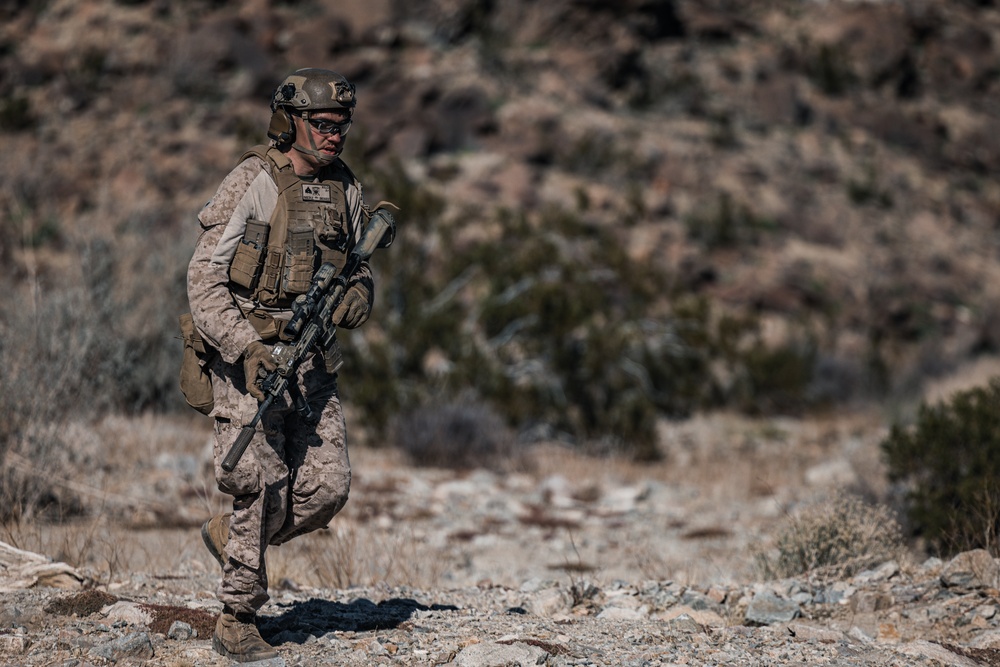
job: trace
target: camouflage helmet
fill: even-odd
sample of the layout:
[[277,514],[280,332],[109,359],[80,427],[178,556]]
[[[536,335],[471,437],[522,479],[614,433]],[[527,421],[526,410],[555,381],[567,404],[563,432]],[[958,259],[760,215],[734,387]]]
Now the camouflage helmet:
[[271,110],[275,111],[280,107],[289,107],[298,111],[336,109],[353,110],[356,104],[355,87],[342,75],[333,71],[319,68],[305,68],[297,70],[285,78],[272,94]]

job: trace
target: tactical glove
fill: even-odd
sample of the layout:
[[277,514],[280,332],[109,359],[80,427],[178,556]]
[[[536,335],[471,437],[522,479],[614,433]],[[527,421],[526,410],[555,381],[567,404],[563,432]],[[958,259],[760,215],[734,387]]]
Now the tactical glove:
[[261,370],[265,371],[264,376],[268,372],[276,370],[277,365],[271,353],[262,341],[254,341],[249,344],[244,352],[244,367],[247,389],[250,394],[259,401],[264,401],[264,394],[258,383]]
[[344,328],[352,329],[361,325],[368,319],[371,309],[371,294],[368,288],[358,281],[348,288],[342,301],[332,315],[333,324]]

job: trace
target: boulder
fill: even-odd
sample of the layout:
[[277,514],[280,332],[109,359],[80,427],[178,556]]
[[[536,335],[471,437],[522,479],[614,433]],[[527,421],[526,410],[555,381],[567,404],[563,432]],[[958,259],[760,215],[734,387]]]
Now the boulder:
[[978,549],[958,554],[944,566],[940,576],[941,583],[947,587],[974,588],[997,588],[1000,584],[1000,565],[985,549]]

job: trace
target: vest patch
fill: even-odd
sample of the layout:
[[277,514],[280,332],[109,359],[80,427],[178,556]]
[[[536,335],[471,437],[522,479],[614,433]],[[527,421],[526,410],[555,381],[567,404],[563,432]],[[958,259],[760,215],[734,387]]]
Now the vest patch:
[[309,202],[332,202],[331,186],[323,184],[302,184],[302,200]]

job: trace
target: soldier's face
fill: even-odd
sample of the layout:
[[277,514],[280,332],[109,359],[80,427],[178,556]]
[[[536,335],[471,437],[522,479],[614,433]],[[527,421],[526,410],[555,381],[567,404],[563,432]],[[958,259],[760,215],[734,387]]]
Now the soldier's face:
[[351,117],[347,112],[336,110],[310,112],[308,121],[301,117],[296,117],[296,121],[299,126],[296,133],[296,142],[307,148],[313,148],[317,151],[331,160],[342,153],[346,140],[346,136],[351,124]]

